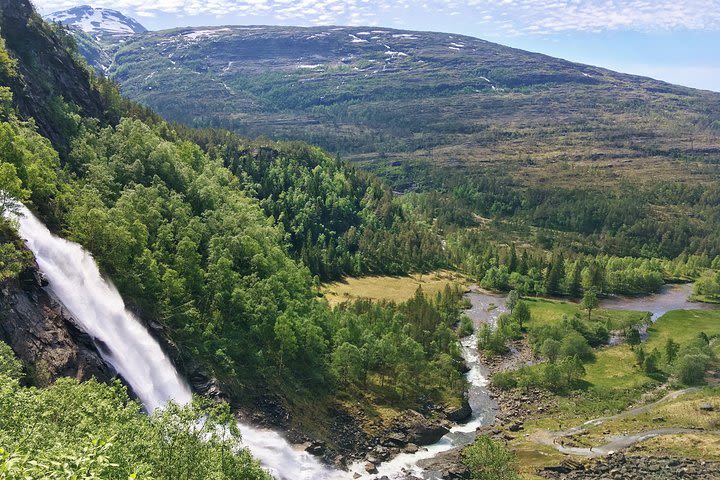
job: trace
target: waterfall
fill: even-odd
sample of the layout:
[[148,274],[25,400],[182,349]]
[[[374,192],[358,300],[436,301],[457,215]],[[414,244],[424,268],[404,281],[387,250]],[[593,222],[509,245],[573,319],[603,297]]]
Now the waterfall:
[[[135,316],[127,310],[122,298],[111,282],[103,278],[92,256],[79,245],[55,236],[24,205],[19,205],[19,233],[35,256],[41,271],[47,276],[50,290],[69,312],[81,328],[97,342],[102,356],[129,384],[146,409],[151,412],[171,401],[186,405],[191,399],[191,390],[157,342]],[[334,471],[321,464],[316,458],[301,450],[296,450],[277,432],[240,424],[243,442],[257,459],[274,475],[281,479],[304,480],[347,478],[347,472]]]
[[[49,289],[70,313],[81,328],[97,342],[101,355],[129,384],[149,413],[171,401],[186,405],[191,399],[191,390],[157,342],[138,319],[126,309],[123,299],[112,283],[102,276],[92,256],[79,245],[53,235],[25,206],[19,204],[16,218],[19,224],[19,233],[34,254],[40,268],[49,281]],[[330,480],[351,478],[354,473],[364,474],[362,462],[355,463],[350,472],[331,469],[306,452],[294,448],[277,432],[239,423],[244,444],[270,473],[282,480]],[[475,435],[475,427],[487,423],[491,403],[484,388],[487,382],[481,373],[473,335],[462,342],[464,356],[471,367],[467,377],[471,386],[470,395],[473,417],[469,423],[457,426],[437,443],[422,449],[416,454],[402,454],[380,466],[380,474],[393,478],[403,477],[408,473],[422,475],[422,469],[417,467],[417,460],[432,457],[445,450],[471,442]]]

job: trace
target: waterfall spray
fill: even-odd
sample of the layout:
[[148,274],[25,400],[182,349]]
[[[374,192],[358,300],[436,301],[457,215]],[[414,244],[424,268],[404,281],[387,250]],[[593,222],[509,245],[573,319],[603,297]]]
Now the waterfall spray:
[[[171,401],[184,405],[191,401],[191,390],[157,342],[138,319],[126,308],[122,298],[114,286],[102,276],[92,256],[79,245],[55,236],[24,205],[18,205],[16,218],[19,224],[19,233],[35,256],[41,270],[48,279],[50,291],[65,307],[83,330],[97,342],[101,355],[129,384],[149,413]],[[308,453],[295,449],[277,432],[239,424],[244,443],[255,457],[277,478],[291,480],[321,480],[347,477],[347,473],[329,469]]]

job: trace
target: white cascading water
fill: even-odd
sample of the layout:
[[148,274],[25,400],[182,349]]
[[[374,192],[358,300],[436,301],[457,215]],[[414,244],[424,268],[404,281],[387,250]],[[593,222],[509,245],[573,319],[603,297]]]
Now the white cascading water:
[[[25,206],[19,205],[17,218],[20,234],[34,254],[41,270],[49,280],[49,288],[74,318],[82,329],[98,342],[103,358],[126,380],[147,410],[151,412],[171,401],[186,405],[191,399],[191,390],[156,341],[137,318],[126,309],[122,298],[113,285],[102,277],[92,256],[79,245],[53,235]],[[239,424],[244,443],[255,457],[274,475],[281,479],[294,480],[334,479],[347,477],[347,473],[329,469],[305,451],[295,449],[277,432]]]
[[[92,256],[79,245],[53,235],[25,206],[19,204],[16,218],[19,224],[19,233],[35,256],[41,270],[49,280],[49,288],[74,318],[82,329],[94,338],[104,359],[126,380],[147,410],[151,412],[171,401],[186,405],[191,399],[191,390],[158,343],[136,317],[126,309],[123,299],[111,282],[103,278]],[[283,480],[324,480],[347,479],[355,473],[365,474],[361,461],[353,466],[350,472],[331,469],[306,452],[294,448],[277,432],[239,423],[244,444],[271,474]],[[462,341],[464,357],[471,368],[467,375],[471,388],[472,420],[466,424],[457,426],[437,443],[422,449],[415,454],[401,454],[378,467],[379,473],[371,477],[386,475],[391,478],[398,478],[410,473],[422,475],[422,470],[416,465],[419,460],[432,457],[455,446],[466,444],[474,437],[475,429],[486,421],[484,406],[474,404],[474,399],[484,397],[473,393],[487,385],[487,381],[482,374],[477,356],[475,334]]]

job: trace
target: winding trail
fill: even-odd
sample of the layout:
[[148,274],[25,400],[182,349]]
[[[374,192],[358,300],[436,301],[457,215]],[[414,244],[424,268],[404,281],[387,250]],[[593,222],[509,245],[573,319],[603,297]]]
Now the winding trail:
[[699,388],[688,388],[671,392],[662,398],[654,402],[626,410],[616,415],[596,418],[574,427],[560,431],[551,431],[543,430],[531,433],[527,440],[552,447],[562,453],[588,457],[597,457],[606,455],[652,438],[665,435],[704,432],[704,430],[683,428],[666,428],[654,429],[636,433],[611,436],[609,442],[600,446],[586,447],[575,447],[565,446],[563,439],[582,433],[609,421],[622,419],[635,416],[649,411],[659,405],[678,398],[686,394],[694,392]]

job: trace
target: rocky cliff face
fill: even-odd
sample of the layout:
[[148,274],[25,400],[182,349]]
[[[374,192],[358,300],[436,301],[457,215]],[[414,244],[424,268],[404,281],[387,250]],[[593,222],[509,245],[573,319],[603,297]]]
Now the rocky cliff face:
[[25,118],[34,118],[38,126],[39,133],[51,140],[54,146],[62,152],[67,148],[68,136],[66,121],[57,112],[60,96],[65,102],[76,105],[83,116],[96,118],[102,121],[108,121],[106,101],[93,86],[89,72],[79,66],[76,60],[58,34],[51,29],[33,9],[28,0],[0,0],[0,34],[5,39],[7,49],[18,61],[18,74],[8,80],[8,86],[12,89],[15,103],[21,115]]
[[59,377],[72,377],[82,381],[94,377],[101,381],[107,381],[114,377],[114,373],[104,363],[93,340],[79,329],[57,301],[50,294],[45,287],[47,283],[42,276],[36,265],[31,265],[19,277],[0,283],[0,339],[9,344],[21,360],[32,366],[36,373],[35,380],[40,383],[50,382]]

